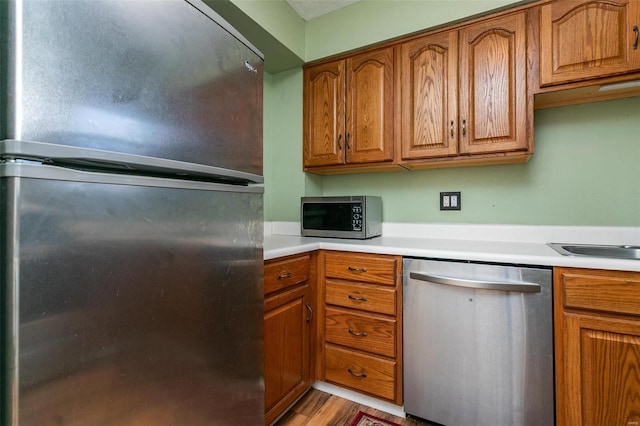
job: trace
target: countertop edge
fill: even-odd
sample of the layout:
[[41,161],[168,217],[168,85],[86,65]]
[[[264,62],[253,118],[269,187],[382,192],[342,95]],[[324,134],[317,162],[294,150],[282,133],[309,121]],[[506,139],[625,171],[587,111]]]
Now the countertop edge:
[[379,237],[369,240],[359,240],[316,238],[282,235],[266,235],[264,243],[264,260],[268,260],[318,250],[331,250],[396,255],[407,257],[414,257],[442,259],[543,266],[548,266],[619,270],[624,271],[640,271],[640,261],[616,259],[572,256],[562,256],[544,243],[538,243],[472,240],[457,240],[393,237]]

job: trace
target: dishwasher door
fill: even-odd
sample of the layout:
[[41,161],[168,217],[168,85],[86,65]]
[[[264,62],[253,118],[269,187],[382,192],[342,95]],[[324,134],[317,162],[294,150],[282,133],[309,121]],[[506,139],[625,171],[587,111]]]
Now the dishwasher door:
[[524,267],[404,258],[404,379],[405,411],[410,415],[448,426],[531,426],[555,424],[553,366],[552,270],[539,267]]

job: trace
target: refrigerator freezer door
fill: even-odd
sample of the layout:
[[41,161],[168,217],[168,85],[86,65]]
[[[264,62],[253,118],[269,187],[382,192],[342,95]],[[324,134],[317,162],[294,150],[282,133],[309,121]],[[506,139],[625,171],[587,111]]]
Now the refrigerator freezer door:
[[203,3],[194,1],[206,14],[183,0],[145,1],[94,0],[56,1],[12,0],[0,6],[9,8],[7,25],[0,29],[0,37],[7,42],[6,67],[0,74],[8,76],[7,95],[0,100],[9,117],[0,117],[0,138],[41,142],[133,154],[208,165],[262,175],[262,58],[212,20],[213,12]]
[[[212,190],[221,186],[185,181],[187,189],[162,187],[162,179],[109,176],[106,183],[84,181],[32,178],[30,168],[42,169],[48,167],[12,165],[0,165],[0,174],[2,250],[3,349],[7,351],[3,372],[6,400],[3,424],[26,426],[47,424],[102,425],[263,425],[262,356],[262,194],[254,188],[232,187],[225,191]],[[115,184],[119,178],[127,184]]]

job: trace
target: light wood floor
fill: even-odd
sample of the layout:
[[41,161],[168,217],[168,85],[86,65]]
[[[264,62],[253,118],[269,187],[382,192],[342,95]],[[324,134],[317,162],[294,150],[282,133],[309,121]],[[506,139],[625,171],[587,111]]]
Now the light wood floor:
[[405,419],[335,396],[312,388],[307,394],[300,399],[274,426],[348,426],[357,413],[361,411],[383,419],[391,421],[404,426],[423,426],[427,424],[411,419]]

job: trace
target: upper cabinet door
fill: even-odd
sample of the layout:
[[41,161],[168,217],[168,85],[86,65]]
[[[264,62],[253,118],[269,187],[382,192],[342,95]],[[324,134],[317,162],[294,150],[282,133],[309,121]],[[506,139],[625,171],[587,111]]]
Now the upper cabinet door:
[[488,20],[460,30],[460,64],[459,99],[460,107],[459,126],[460,152],[465,154],[500,152],[528,149],[528,136],[529,116],[532,111],[532,105],[527,96],[526,45],[526,11],[515,14]]
[[543,5],[541,9],[540,34],[540,82],[542,86],[581,80],[622,73],[640,69],[640,47],[638,43],[640,20],[640,0],[564,0]]
[[410,159],[448,156],[458,154],[458,108],[457,104],[458,50],[458,31],[451,31],[410,41],[400,45],[401,128],[401,143],[402,159]]
[[394,70],[393,57],[393,46],[383,49],[367,52],[348,58],[346,63],[347,75],[346,139],[348,163],[362,163],[392,161],[393,157],[393,74]]
[[344,150],[345,144],[345,73],[344,66],[346,61],[336,61],[308,68],[304,72],[304,94],[303,121],[304,125],[303,136],[303,163],[304,167],[344,164],[345,160]]

